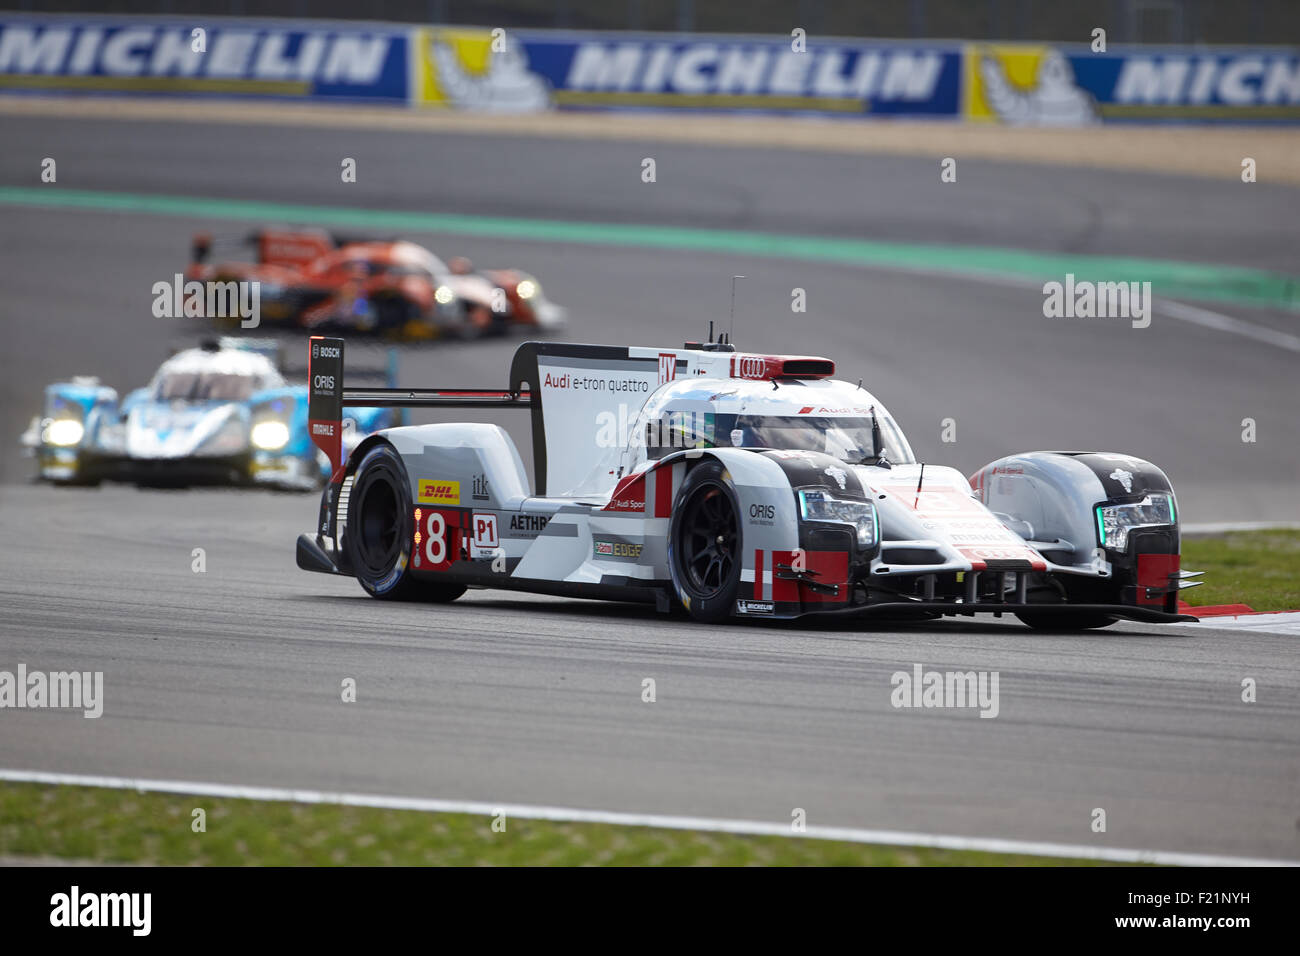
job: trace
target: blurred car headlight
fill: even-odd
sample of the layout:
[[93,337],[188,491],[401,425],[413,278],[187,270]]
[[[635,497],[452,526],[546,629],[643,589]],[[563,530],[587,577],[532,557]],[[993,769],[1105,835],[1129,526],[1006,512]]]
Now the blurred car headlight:
[[449,286],[444,285],[440,285],[435,289],[434,297],[437,303],[444,305],[451,303],[455,299],[455,294]]
[[878,539],[878,526],[876,510],[872,502],[853,499],[837,498],[825,489],[803,489],[798,492],[801,516],[806,520],[834,522],[852,525],[855,529],[859,546],[865,550],[874,547]]
[[516,291],[518,295],[521,299],[528,300],[536,296],[540,290],[538,284],[534,281],[526,279],[521,281],[517,284]]
[[265,420],[253,425],[250,435],[251,444],[256,448],[268,451],[273,451],[281,449],[288,443],[290,436],[290,430],[285,423],[275,420]]
[[66,447],[76,445],[80,442],[84,434],[84,428],[81,422],[73,419],[53,419],[46,427],[44,431],[44,441],[53,445]]
[[1129,532],[1138,528],[1172,526],[1177,518],[1172,495],[1166,494],[1147,495],[1141,502],[1125,504],[1096,506],[1100,542],[1103,547],[1119,551],[1127,550]]

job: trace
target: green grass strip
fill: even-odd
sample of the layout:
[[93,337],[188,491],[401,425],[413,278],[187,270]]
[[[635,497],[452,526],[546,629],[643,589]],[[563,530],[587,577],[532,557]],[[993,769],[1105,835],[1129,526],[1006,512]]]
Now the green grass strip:
[[232,199],[77,190],[51,185],[39,187],[0,187],[0,205],[51,209],[284,223],[393,232],[427,232],[487,238],[709,253],[799,260],[940,274],[1004,277],[1036,282],[1061,279],[1070,272],[1080,281],[1151,281],[1153,294],[1300,311],[1300,277],[1243,267],[1144,258],[1052,253],[994,247],[886,241],[638,224],[589,222],[310,205]]
[[[1098,861],[838,842],[798,837],[759,836],[599,824],[506,819],[504,832],[494,831],[490,816],[148,793],[95,787],[0,783],[0,858],[56,858],[65,860],[172,865],[448,865],[881,866],[1102,865]],[[194,809],[206,811],[206,832],[193,832]]]
[[1247,604],[1256,611],[1284,611],[1300,609],[1300,530],[1261,530],[1229,533],[1221,536],[1187,538],[1183,540],[1181,565],[1184,569],[1203,572],[1204,585],[1186,591],[1181,597],[1193,605]]

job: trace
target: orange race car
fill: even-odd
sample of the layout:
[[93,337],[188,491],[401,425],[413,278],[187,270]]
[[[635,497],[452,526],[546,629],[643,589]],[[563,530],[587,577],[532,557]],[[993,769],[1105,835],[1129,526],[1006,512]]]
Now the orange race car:
[[[409,241],[348,238],[310,229],[262,228],[240,241],[215,243],[209,234],[196,235],[186,279],[204,282],[257,281],[260,285],[260,318],[269,324],[294,326],[316,331],[346,331],[406,340],[426,340],[442,336],[469,337],[503,333],[515,325],[547,330],[563,326],[564,310],[547,299],[535,277],[514,269],[473,270],[469,260],[459,256],[446,263],[423,247]],[[253,245],[256,255],[254,262],[232,258],[214,260],[214,249]]]

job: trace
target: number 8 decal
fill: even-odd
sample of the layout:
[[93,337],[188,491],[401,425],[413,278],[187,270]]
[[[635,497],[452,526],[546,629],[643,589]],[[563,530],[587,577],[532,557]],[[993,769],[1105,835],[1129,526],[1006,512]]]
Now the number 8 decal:
[[425,557],[430,564],[437,565],[442,564],[446,559],[447,552],[446,543],[446,523],[443,515],[436,511],[430,511],[426,523]]

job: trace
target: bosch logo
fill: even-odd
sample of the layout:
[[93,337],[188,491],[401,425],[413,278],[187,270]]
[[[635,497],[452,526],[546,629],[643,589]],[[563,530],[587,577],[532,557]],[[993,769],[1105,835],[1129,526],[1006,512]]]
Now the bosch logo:
[[766,362],[764,358],[753,356],[742,356],[737,358],[737,375],[742,378],[751,379],[761,379],[765,377],[766,369]]
[[316,357],[327,358],[339,358],[341,350],[337,347],[315,345],[313,348]]
[[335,386],[335,377],[332,375],[316,375],[314,378],[314,386],[318,389],[322,388],[330,390],[333,390]]

